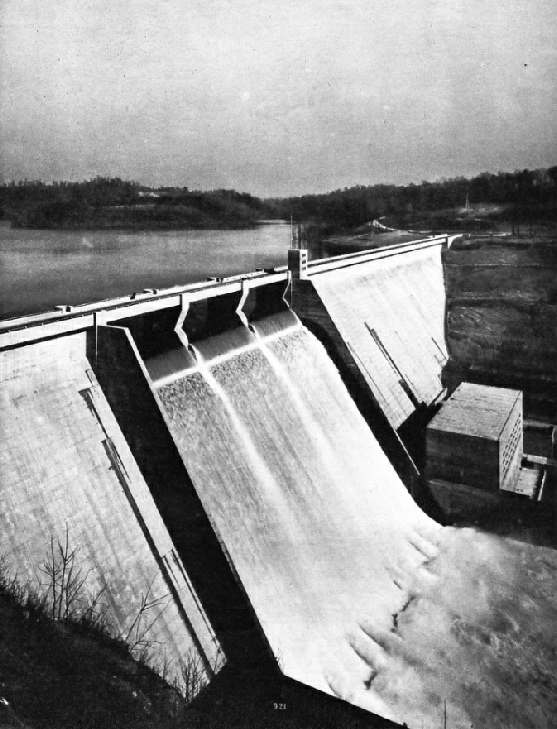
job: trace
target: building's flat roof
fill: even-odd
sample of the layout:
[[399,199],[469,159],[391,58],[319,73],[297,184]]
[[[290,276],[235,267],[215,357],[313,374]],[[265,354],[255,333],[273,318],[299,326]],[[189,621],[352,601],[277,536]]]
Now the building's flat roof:
[[522,393],[516,390],[465,383],[462,383],[445,403],[427,427],[433,430],[451,432],[480,437],[480,438],[497,440],[501,434],[507,422],[512,409]]

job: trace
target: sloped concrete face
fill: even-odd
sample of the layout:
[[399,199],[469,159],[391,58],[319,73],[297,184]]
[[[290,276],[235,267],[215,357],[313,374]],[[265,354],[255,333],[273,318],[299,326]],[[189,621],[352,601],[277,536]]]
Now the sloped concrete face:
[[[67,536],[70,549],[76,549],[76,566],[86,578],[83,597],[87,600],[103,591],[100,601],[108,606],[108,616],[114,632],[134,639],[133,623],[139,619],[141,630],[151,625],[144,638],[153,646],[164,645],[162,653],[151,652],[155,664],[166,658],[177,676],[180,660],[190,656],[204,665],[209,673],[219,665],[219,646],[189,582],[142,476],[86,358],[86,333],[80,333],[0,353],[0,555],[4,557],[9,570],[35,585],[48,580],[39,570],[49,557],[52,541],[64,544]],[[145,596],[157,606],[140,615],[141,605]]]
[[357,371],[358,377],[365,382],[393,428],[398,429],[420,406],[432,404],[442,391],[441,374],[448,358],[445,336],[445,316],[446,300],[440,243],[375,258],[370,254],[365,258],[342,261],[310,270],[308,280],[293,283],[293,309],[304,319],[316,324],[326,333],[349,367]]

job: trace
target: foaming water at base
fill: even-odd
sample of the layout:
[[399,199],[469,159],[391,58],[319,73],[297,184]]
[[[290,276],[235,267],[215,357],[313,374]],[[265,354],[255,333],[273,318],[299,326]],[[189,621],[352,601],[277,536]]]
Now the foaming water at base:
[[440,553],[427,567],[431,580],[412,593],[404,609],[394,616],[389,630],[371,620],[360,625],[360,630],[350,637],[351,646],[371,672],[367,684],[346,681],[333,686],[336,694],[360,706],[414,727],[427,729],[440,726],[446,705],[447,725],[451,729],[499,729],[552,728],[557,714],[557,603],[557,551],[467,529],[444,529]]

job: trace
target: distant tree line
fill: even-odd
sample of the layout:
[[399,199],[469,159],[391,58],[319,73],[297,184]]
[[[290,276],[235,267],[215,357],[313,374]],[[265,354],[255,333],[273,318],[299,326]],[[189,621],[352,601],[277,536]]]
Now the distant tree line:
[[5,183],[0,186],[0,215],[17,227],[42,228],[135,228],[139,229],[162,228],[220,228],[249,227],[255,225],[268,209],[262,201],[246,193],[240,193],[233,190],[189,191],[187,187],[170,187],[150,188],[133,181],[126,181],[119,178],[96,177],[92,180],[80,182],[55,182],[47,184],[41,181],[29,180]]
[[557,211],[557,166],[548,169],[518,170],[514,172],[484,173],[470,179],[464,177],[442,178],[438,181],[400,186],[382,184],[339,189],[329,193],[267,200],[267,204],[273,209],[276,216],[331,229],[351,229],[385,216],[392,218],[400,224],[419,224],[421,218],[431,219],[431,213],[439,213],[438,222],[442,224],[452,221],[461,209],[468,203],[471,209],[480,203],[501,205],[501,214],[511,221],[526,220],[533,215],[540,215],[554,219]]
[[501,209],[492,216],[503,218],[518,226],[535,218],[554,220],[557,216],[557,166],[545,169],[492,173],[484,172],[473,178],[458,177],[401,186],[381,184],[340,189],[327,193],[285,198],[262,199],[233,190],[194,191],[184,187],[145,187],[134,181],[101,177],[82,182],[45,182],[32,180],[0,184],[0,216],[11,221],[14,226],[38,228],[189,228],[248,227],[267,217],[305,223],[308,228],[319,233],[353,229],[385,216],[400,226],[418,226],[425,224],[446,228],[452,226],[466,203],[472,209],[479,204],[497,205]]

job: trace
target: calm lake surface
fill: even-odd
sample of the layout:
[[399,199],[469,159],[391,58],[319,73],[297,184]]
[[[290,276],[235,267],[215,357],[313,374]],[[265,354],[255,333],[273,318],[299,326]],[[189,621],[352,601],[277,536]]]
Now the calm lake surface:
[[59,304],[73,305],[128,294],[148,288],[163,288],[205,280],[206,276],[226,276],[286,264],[290,233],[287,223],[271,223],[247,230],[157,231],[132,232],[124,231],[49,231],[12,229],[0,226],[0,319],[48,310]]

